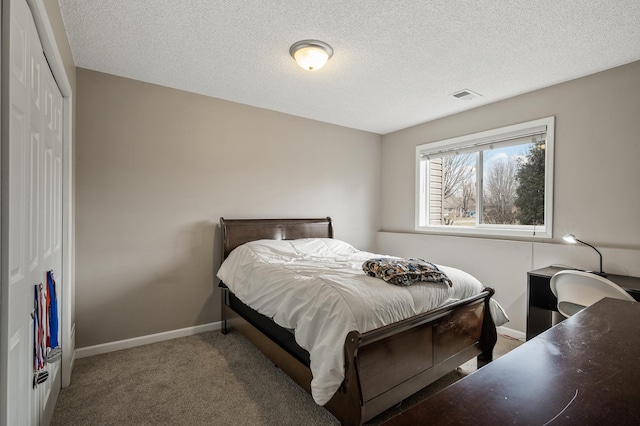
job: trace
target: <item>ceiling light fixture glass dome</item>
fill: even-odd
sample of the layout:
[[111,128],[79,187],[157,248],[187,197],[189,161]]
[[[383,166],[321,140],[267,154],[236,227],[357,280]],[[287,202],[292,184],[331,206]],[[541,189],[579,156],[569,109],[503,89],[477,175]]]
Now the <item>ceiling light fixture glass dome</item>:
[[302,68],[312,71],[322,68],[333,54],[333,49],[328,44],[318,40],[304,40],[294,43],[289,50],[290,54]]

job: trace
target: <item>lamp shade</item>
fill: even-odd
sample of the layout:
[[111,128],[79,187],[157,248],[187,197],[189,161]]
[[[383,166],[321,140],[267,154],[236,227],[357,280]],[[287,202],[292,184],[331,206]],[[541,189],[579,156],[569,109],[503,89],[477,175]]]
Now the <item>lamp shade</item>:
[[302,68],[312,71],[318,70],[324,66],[333,53],[332,48],[326,43],[316,40],[302,40],[292,45],[289,51],[291,55]]
[[578,242],[574,234],[568,234],[564,236],[563,239],[565,242],[574,244]]

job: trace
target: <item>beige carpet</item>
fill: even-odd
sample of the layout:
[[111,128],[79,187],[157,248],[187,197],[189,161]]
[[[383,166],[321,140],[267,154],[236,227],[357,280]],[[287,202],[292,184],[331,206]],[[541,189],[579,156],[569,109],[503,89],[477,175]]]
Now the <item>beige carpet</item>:
[[[76,360],[71,385],[61,391],[51,425],[302,425],[338,425],[338,421],[322,407],[316,405],[311,397],[266,358],[249,342],[236,331],[225,336],[216,331]],[[475,370],[475,358],[427,388],[373,419],[367,424],[376,425],[438,391]],[[518,346],[521,342],[515,339],[500,336],[494,352],[494,359]]]

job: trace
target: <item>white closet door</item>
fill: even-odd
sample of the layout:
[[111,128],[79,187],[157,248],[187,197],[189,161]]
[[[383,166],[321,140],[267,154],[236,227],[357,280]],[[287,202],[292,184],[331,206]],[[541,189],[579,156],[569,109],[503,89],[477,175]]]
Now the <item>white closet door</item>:
[[[40,204],[37,216],[40,241],[38,243],[40,263],[36,276],[46,285],[46,272],[52,270],[58,283],[58,293],[60,291],[62,260],[62,97],[49,68],[41,48],[32,56],[40,60],[42,70],[41,81],[43,106],[41,115],[42,123],[41,129],[42,141],[39,157],[40,161],[38,193]],[[36,401],[33,407],[42,423],[41,418],[47,404],[56,402],[50,400],[54,390],[59,390],[59,382],[56,377],[60,372],[60,361],[46,366],[50,378],[44,383],[38,386],[36,393]],[[61,300],[58,296],[58,309],[61,305]],[[41,45],[36,36],[37,46]],[[53,389],[54,385],[58,385],[58,389]],[[60,311],[55,314],[60,318]]]
[[[30,340],[33,330],[33,321],[30,316],[33,308],[33,294],[29,295],[28,289],[31,278],[29,272],[30,267],[24,253],[30,251],[25,235],[31,226],[31,218],[25,217],[26,203],[25,195],[29,185],[24,165],[27,161],[27,147],[39,139],[39,134],[30,135],[31,127],[29,122],[30,50],[30,12],[12,3],[10,19],[10,86],[8,162],[9,169],[8,178],[9,182],[3,181],[3,220],[7,220],[8,224],[4,229],[3,239],[8,236],[8,247],[3,244],[3,255],[8,257],[8,268],[3,271],[3,279],[8,287],[7,295],[10,303],[3,303],[3,308],[8,308],[8,332],[7,421],[8,425],[25,425],[34,424],[31,385],[32,356]],[[6,149],[3,153],[3,167],[7,167]],[[38,258],[32,260],[37,264]]]
[[62,207],[62,98],[46,61],[29,7],[24,0],[10,0],[9,63],[10,83],[9,90],[8,127],[9,141],[4,141],[3,164],[5,178],[2,183],[3,238],[2,242],[3,264],[2,277],[3,293],[8,298],[2,301],[2,308],[8,310],[7,323],[2,325],[3,337],[6,341],[6,364],[2,367],[7,373],[7,381],[2,390],[6,411],[6,419],[0,419],[0,424],[17,425],[37,425],[52,394],[52,387],[60,368],[60,361],[47,365],[49,379],[35,389],[32,387],[34,366],[34,321],[32,315],[34,307],[34,285],[41,283],[46,286],[46,271],[53,270],[60,276],[62,265],[61,253]]

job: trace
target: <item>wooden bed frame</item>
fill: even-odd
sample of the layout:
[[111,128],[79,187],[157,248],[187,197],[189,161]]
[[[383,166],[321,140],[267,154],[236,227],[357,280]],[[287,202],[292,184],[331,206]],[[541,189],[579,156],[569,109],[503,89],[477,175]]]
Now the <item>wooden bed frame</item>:
[[[350,331],[344,344],[345,364],[345,378],[340,388],[325,406],[343,425],[360,425],[452,371],[476,355],[479,368],[491,361],[493,348],[497,340],[496,327],[490,314],[489,303],[494,290],[486,287],[481,294],[365,333]],[[226,334],[231,326],[235,328],[255,345],[280,368],[309,393],[312,375],[307,362],[299,354],[303,349],[291,342],[282,343],[276,334],[292,336],[290,332],[279,327],[269,319],[241,304],[222,282],[222,333]],[[221,219],[223,261],[234,248],[247,242],[261,239],[333,238],[331,217],[315,219],[247,219],[233,220]],[[279,333],[269,332],[275,327],[283,332]]]

